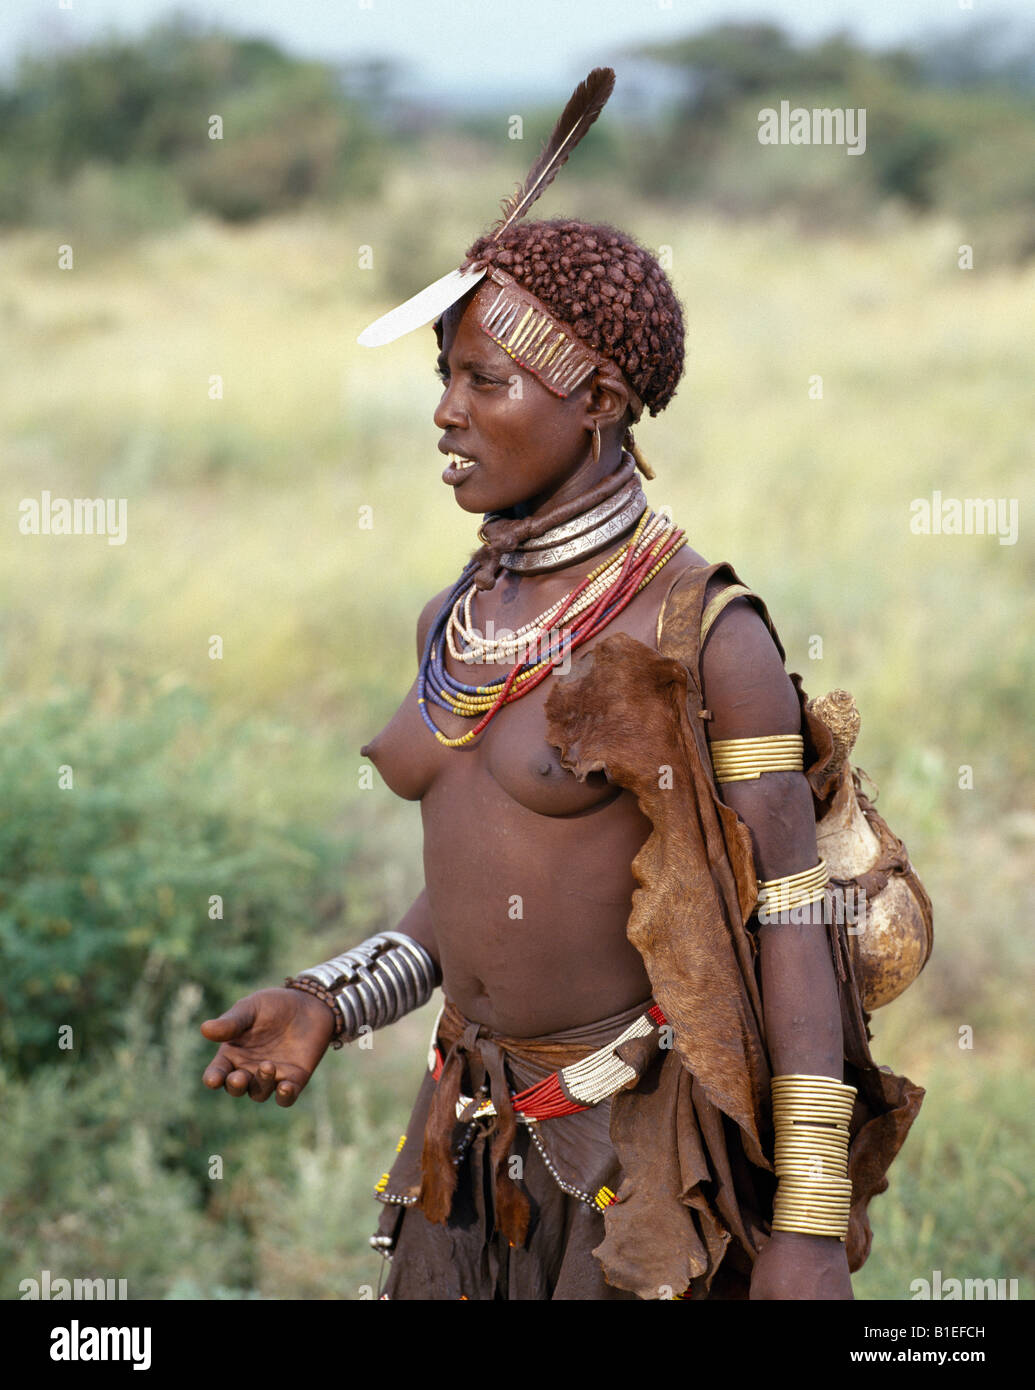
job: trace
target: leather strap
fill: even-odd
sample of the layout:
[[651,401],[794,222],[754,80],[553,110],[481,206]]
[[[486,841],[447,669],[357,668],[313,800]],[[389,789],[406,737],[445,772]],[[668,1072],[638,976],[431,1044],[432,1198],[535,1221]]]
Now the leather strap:
[[[687,606],[695,602],[703,605],[700,632],[695,646],[698,660],[711,628],[726,606],[735,599],[743,597],[749,600],[766,625],[781,657],[785,661],[786,655],[765,603],[756,593],[741,582],[732,567],[725,561],[699,570],[684,571],[674,576],[663,598],[656,624],[656,647],[659,652],[665,652],[666,630],[671,612],[679,615],[676,625],[682,633],[681,644],[688,646],[693,642],[693,635],[689,628],[696,622]],[[723,572],[729,573],[733,581],[704,606],[701,588]],[[686,660],[690,652],[669,649],[666,654]]]
[[726,606],[733,600],[740,597],[757,597],[752,590],[741,584],[734,584],[729,586],[714,597],[707,605],[702,615],[701,628],[701,646],[703,647],[706,637],[712,626]]

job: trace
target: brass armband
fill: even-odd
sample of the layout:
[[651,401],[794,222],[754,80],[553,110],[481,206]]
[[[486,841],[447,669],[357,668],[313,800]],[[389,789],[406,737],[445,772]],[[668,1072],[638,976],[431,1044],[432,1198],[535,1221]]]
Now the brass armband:
[[778,1182],[775,1196],[772,1229],[836,1237],[844,1242],[849,1222],[852,1186],[847,1174],[849,1128],[856,1091],[835,1078],[797,1074],[772,1077],[771,1088],[775,1137],[774,1166]]
[[771,880],[757,882],[759,890],[755,910],[761,922],[766,923],[779,914],[824,901],[829,872],[825,861],[821,857],[815,867],[798,873]]
[[763,773],[777,771],[803,771],[804,763],[803,739],[801,734],[717,740],[710,744],[710,753],[716,781],[720,784],[757,779]]

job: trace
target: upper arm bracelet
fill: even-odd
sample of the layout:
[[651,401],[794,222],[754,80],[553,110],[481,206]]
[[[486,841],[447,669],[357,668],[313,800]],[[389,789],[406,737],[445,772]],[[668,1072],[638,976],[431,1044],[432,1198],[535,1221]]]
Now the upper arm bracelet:
[[763,773],[774,771],[803,771],[803,739],[801,734],[779,734],[759,737],[716,740],[710,744],[710,752],[716,780],[719,784],[756,779]]
[[[758,737],[717,740],[709,745],[716,780],[720,785],[756,779],[765,772],[782,771],[802,772],[804,755],[802,734],[779,734]],[[759,880],[756,912],[761,923],[770,922],[780,914],[822,902],[829,877],[826,862],[821,858],[814,868],[767,881]]]

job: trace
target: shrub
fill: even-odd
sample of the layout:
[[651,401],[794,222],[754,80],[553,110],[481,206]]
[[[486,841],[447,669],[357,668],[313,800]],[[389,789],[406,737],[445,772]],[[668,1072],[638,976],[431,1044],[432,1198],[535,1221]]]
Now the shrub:
[[59,1026],[69,1024],[94,1047],[119,1035],[119,1014],[131,992],[140,988],[144,1011],[154,1018],[186,981],[196,982],[221,1012],[229,992],[249,992],[270,968],[276,937],[310,920],[336,874],[336,847],[320,826],[283,825],[272,797],[261,809],[249,800],[250,785],[262,778],[266,740],[261,726],[245,724],[219,729],[203,699],[185,687],[167,691],[143,686],[115,713],[94,709],[86,692],[54,697],[40,708],[17,707],[0,722],[0,951],[5,994],[0,1007],[0,1039],[25,1070],[56,1055]]

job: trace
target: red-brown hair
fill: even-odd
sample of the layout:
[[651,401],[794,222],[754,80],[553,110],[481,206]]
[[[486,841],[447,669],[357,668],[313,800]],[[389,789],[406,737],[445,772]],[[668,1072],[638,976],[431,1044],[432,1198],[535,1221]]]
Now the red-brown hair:
[[588,343],[616,363],[653,417],[665,408],[674,395],[684,367],[684,323],[682,309],[668,279],[652,254],[613,226],[562,219],[546,221],[523,221],[515,224],[496,242],[484,236],[475,241],[466,254],[465,266],[475,261],[502,268]]

